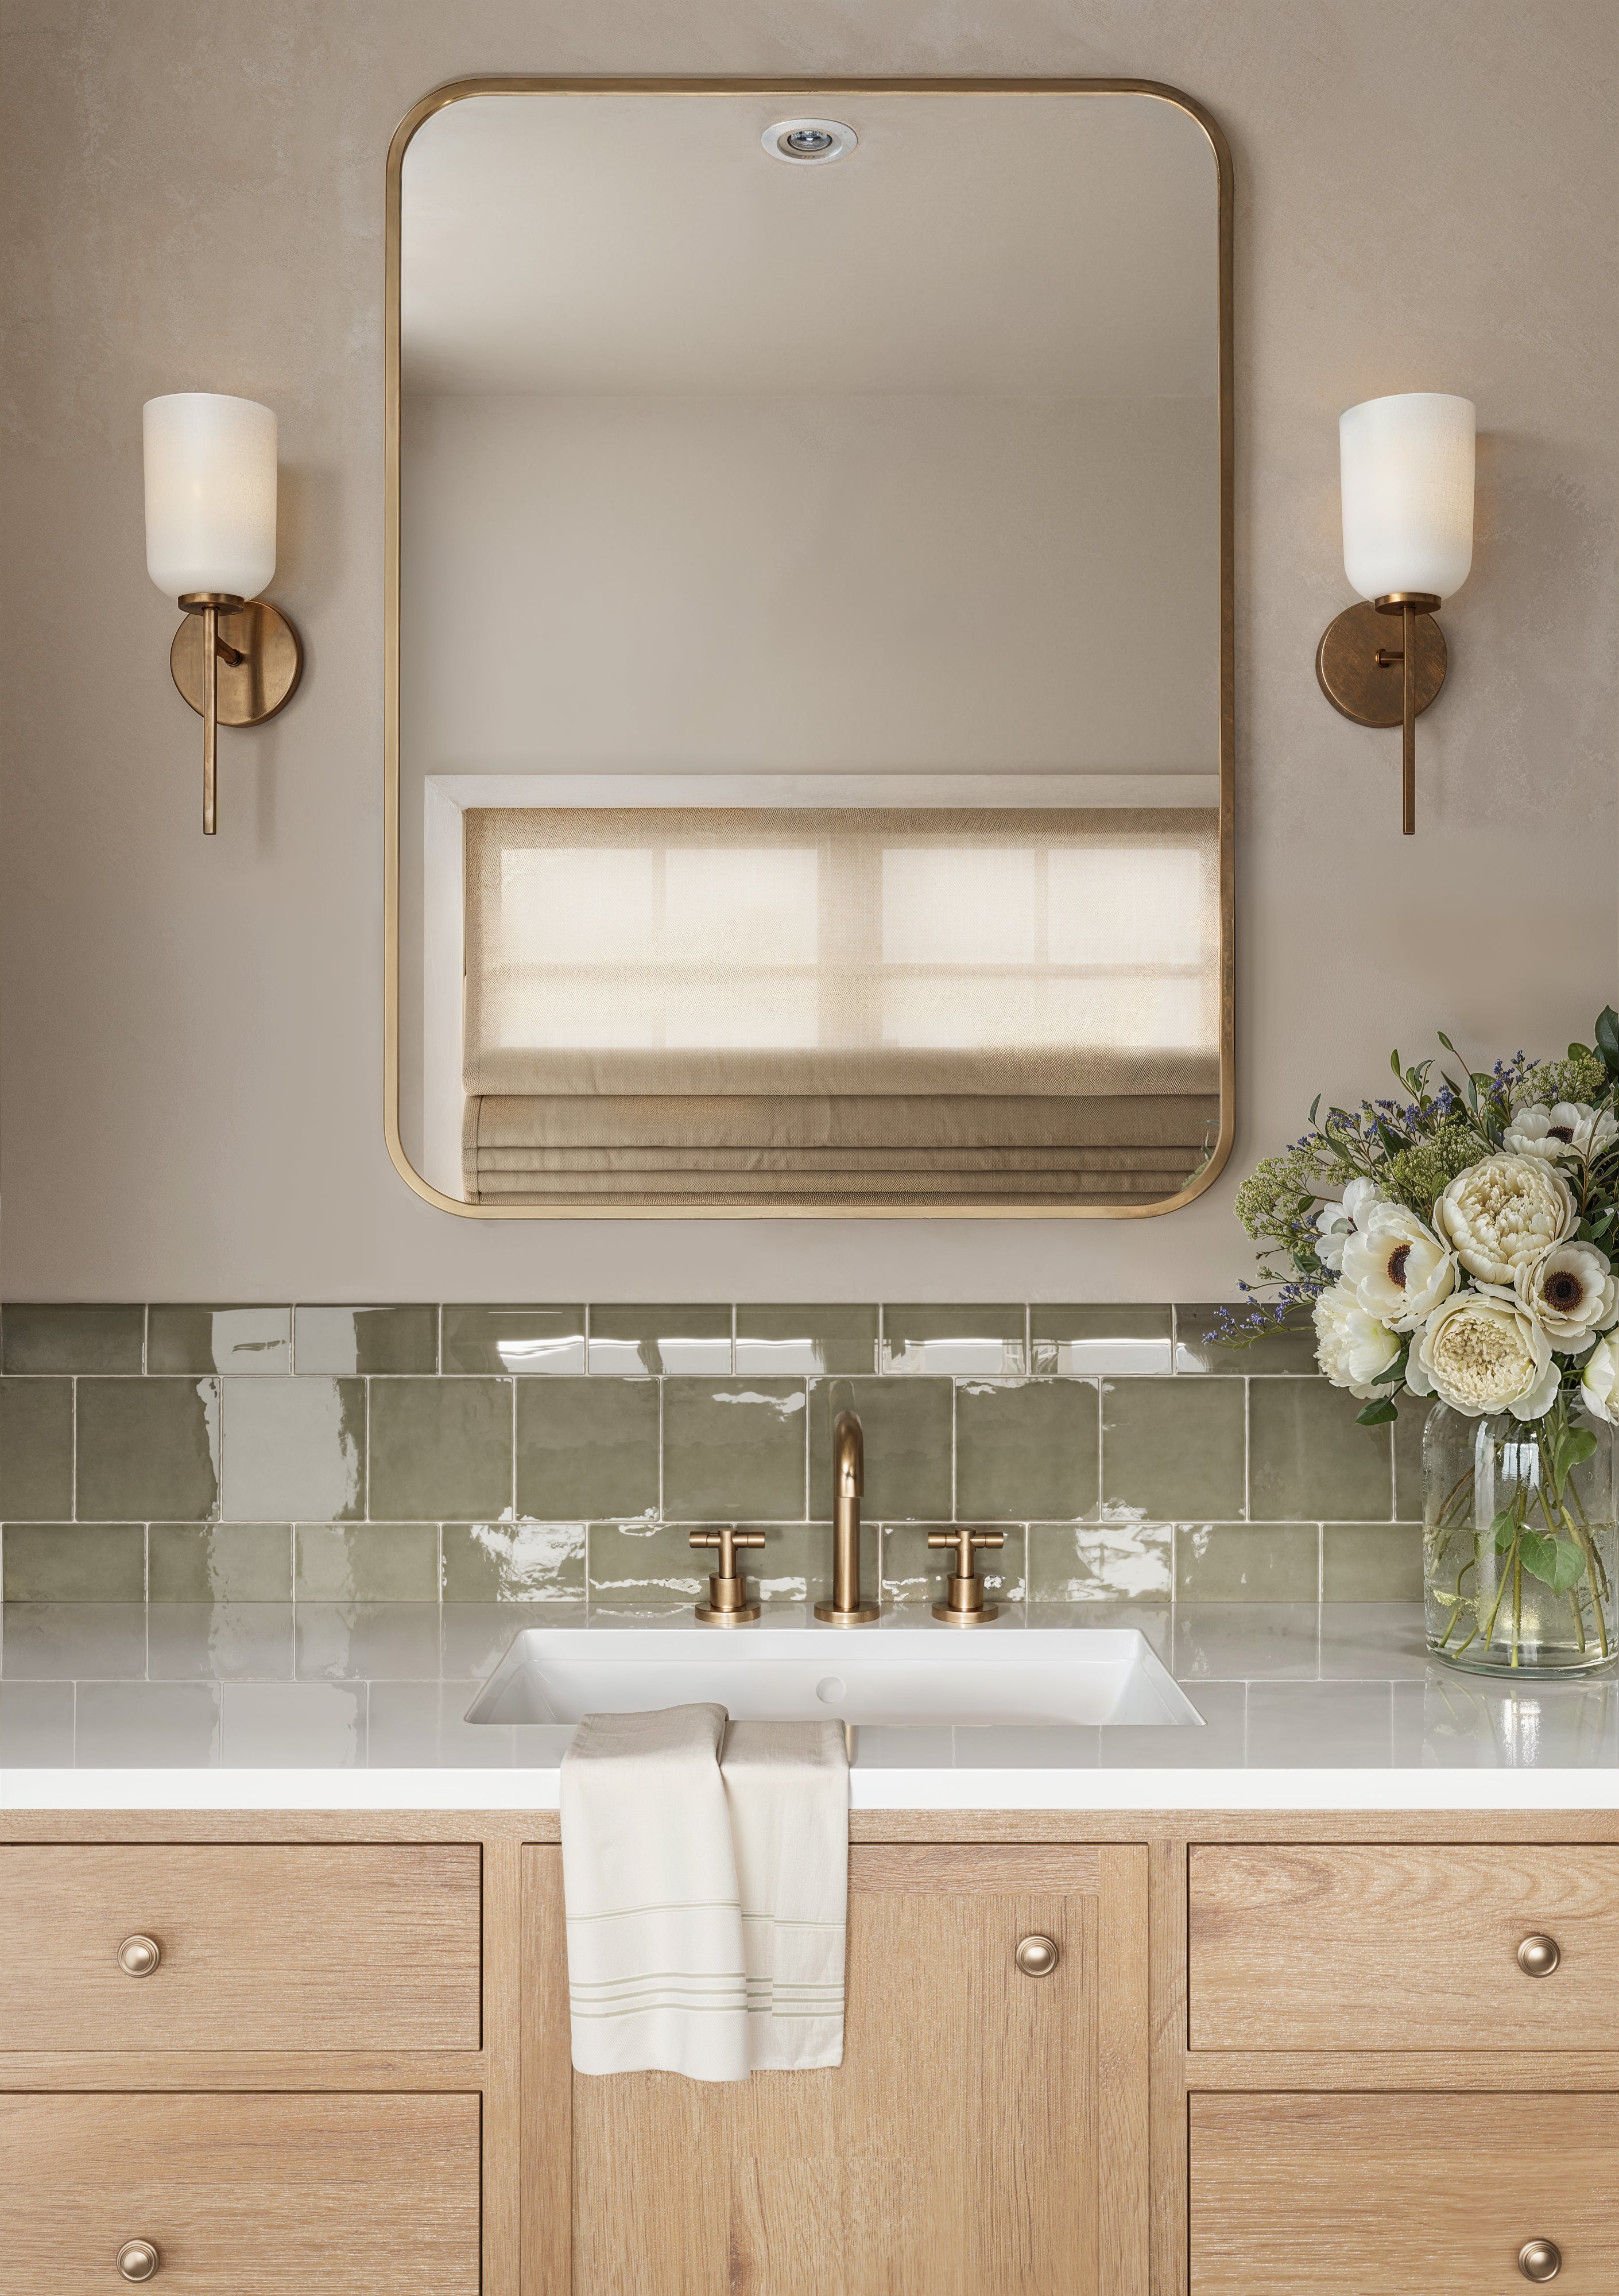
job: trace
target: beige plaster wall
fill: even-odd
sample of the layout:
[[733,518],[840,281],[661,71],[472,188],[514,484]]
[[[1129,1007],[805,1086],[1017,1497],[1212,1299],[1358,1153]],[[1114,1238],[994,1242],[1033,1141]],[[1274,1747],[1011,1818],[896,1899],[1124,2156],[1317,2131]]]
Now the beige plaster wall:
[[[1435,1023],[1477,1046],[1561,1046],[1613,989],[1615,914],[1615,472],[1619,381],[1614,221],[1619,11],[1598,0],[5,0],[4,31],[6,301],[0,1091],[0,1282],[9,1298],[1203,1298],[1229,1292],[1246,1256],[1229,1204],[1244,1164],[1294,1132],[1313,1093],[1376,1091],[1390,1044],[1417,1049]],[[382,160],[396,119],[427,88],[464,73],[495,71],[1122,74],[1173,82],[1209,105],[1232,142],[1237,188],[1240,1138],[1229,1174],[1188,1212],[1143,1223],[470,1224],[410,1195],[385,1159],[381,1128]],[[141,400],[177,387],[243,391],[276,406],[284,457],[280,598],[305,631],[307,688],[283,720],[228,745],[218,840],[198,834],[198,726],[168,685],[172,613],[144,574],[139,452]],[[1348,599],[1336,548],[1335,414],[1357,398],[1408,388],[1462,390],[1478,401],[1482,437],[1476,571],[1448,615],[1454,683],[1421,729],[1420,835],[1397,836],[1395,744],[1338,720],[1317,693],[1311,662],[1321,626]]]

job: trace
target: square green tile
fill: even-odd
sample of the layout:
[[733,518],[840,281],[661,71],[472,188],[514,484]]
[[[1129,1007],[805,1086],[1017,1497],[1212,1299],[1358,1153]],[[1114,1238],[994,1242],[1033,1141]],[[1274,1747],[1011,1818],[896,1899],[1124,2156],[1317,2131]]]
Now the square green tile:
[[949,1521],[952,1513],[953,1385],[948,1379],[828,1379],[810,1388],[810,1512],[817,1521],[831,1521],[831,1430],[837,1413],[846,1408],[856,1411],[863,1428],[866,1494],[862,1511],[870,1520]]
[[875,1306],[796,1305],[740,1304],[736,1310],[736,1368],[738,1374],[815,1376],[842,1374],[874,1374],[878,1370],[878,1311]]
[[1361,1405],[1350,1395],[1318,1378],[1256,1381],[1250,1386],[1250,1516],[1256,1521],[1390,1521],[1393,1512],[1391,1431],[1387,1424],[1366,1429],[1356,1423]]
[[11,1303],[0,1309],[0,1369],[8,1374],[93,1373],[138,1374],[142,1371],[146,1313],[143,1305]]
[[1018,1375],[1025,1371],[1025,1308],[1021,1305],[963,1305],[900,1304],[883,1308],[883,1371],[891,1374]]
[[292,1527],[287,1523],[219,1524],[152,1524],[148,1535],[148,1600],[160,1604],[288,1603],[292,1594]]
[[78,1381],[77,1394],[77,1516],[80,1521],[214,1521],[219,1507],[219,1382],[216,1379],[148,1378],[138,1380],[86,1378]]
[[[883,1570],[881,1590],[883,1600],[905,1604],[941,1603],[949,1597],[948,1579],[957,1568],[955,1552],[929,1547],[928,1534],[950,1530],[951,1524],[904,1523],[883,1525]],[[1005,1603],[1022,1602],[1026,1595],[1025,1541],[1022,1525],[1009,1524],[1002,1530],[1003,1546],[976,1551],[976,1571],[985,1588],[986,1599]],[[870,1579],[863,1575],[863,1585],[869,1587]]]
[[1042,1303],[1031,1308],[1031,1367],[1036,1374],[1083,1375],[1167,1375],[1172,1368],[1172,1324],[1170,1306],[1140,1304],[1058,1305]]
[[646,1381],[580,1379],[520,1384],[516,1397],[516,1504],[519,1516],[550,1522],[655,1514],[659,1503],[660,1390]]
[[1102,1387],[1103,1498],[1105,1505],[1160,1522],[1193,1518],[1236,1520],[1245,1513],[1245,1388],[1239,1383],[1150,1380],[1105,1382]]
[[[688,1525],[650,1521],[592,1522],[588,1527],[588,1584],[590,1601],[613,1606],[686,1606],[707,1595],[707,1577],[715,1561],[711,1552],[691,1549]],[[762,1554],[744,1553],[748,1565],[763,1559]]]
[[380,1379],[370,1389],[370,1513],[379,1521],[509,1520],[513,1504],[513,1385],[504,1379]]
[[299,1524],[295,1531],[295,1592],[298,1601],[346,1603],[437,1602],[440,1598],[439,1529],[436,1523]]
[[289,1307],[154,1305],[148,1310],[147,1370],[153,1374],[287,1374],[291,1369],[291,1310]]
[[1322,1600],[1328,1602],[1361,1603],[1416,1602],[1423,1596],[1423,1536],[1421,1523],[1327,1523],[1323,1526]]
[[592,1374],[628,1375],[728,1374],[732,1367],[732,1311],[729,1305],[699,1304],[654,1306],[607,1304],[589,1308],[588,1368]]
[[442,1311],[443,1368],[444,1373],[532,1375],[583,1375],[587,1370],[584,1306],[445,1305]]
[[299,1374],[430,1374],[437,1371],[439,1310],[436,1305],[356,1306],[299,1305],[294,1311],[294,1364]]
[[142,1603],[145,1598],[145,1532],[144,1524],[78,1524],[65,1523],[8,1524],[4,1534],[4,1597],[7,1603]]
[[1246,1312],[1242,1302],[1179,1304],[1175,1307],[1176,1369],[1179,1373],[1234,1375],[1316,1373],[1316,1337],[1311,1319],[1299,1316],[1291,1325],[1236,1346],[1214,1338],[1217,1319],[1227,1310],[1239,1316]]
[[1123,1519],[1089,1524],[1067,1522],[1030,1523],[1027,1535],[1027,1585],[1030,1602],[1067,1602],[1108,1600],[1168,1600],[1173,1594],[1173,1526]]
[[1397,1518],[1408,1521],[1421,1521],[1425,1513],[1423,1462],[1424,1434],[1433,1401],[1407,1393],[1397,1398],[1397,1418],[1393,1426],[1395,1493],[1394,1510]]
[[995,1386],[965,1380],[958,1382],[956,1401],[956,1516],[959,1521],[1076,1518],[1094,1512],[1099,1496],[1097,1390],[1091,1382],[1058,1380]]
[[27,1378],[0,1381],[0,1520],[57,1521],[72,1515],[74,1501],[73,1424],[74,1392],[71,1380]]
[[1319,1536],[1315,1525],[1270,1521],[1249,1524],[1226,1522],[1180,1524],[1176,1532],[1176,1588],[1178,1599],[1188,1602],[1276,1603],[1314,1603],[1319,1592]]
[[514,1523],[445,1524],[442,1534],[442,1600],[448,1603],[478,1603],[503,1601],[579,1601],[586,1595],[586,1527],[583,1522],[521,1521]]
[[366,1517],[366,1382],[360,1379],[302,1375],[272,1382],[231,1377],[221,1380],[222,1468],[220,1515],[226,1521],[250,1522],[280,1520],[335,1521]]
[[672,1378],[664,1383],[662,1513],[668,1520],[685,1522],[805,1520],[807,1391],[802,1382],[772,1379],[729,1381]]

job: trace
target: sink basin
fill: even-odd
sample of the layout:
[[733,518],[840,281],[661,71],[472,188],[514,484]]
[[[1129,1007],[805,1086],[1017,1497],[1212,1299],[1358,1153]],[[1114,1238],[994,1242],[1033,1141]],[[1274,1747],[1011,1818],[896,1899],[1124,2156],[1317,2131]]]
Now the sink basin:
[[917,1614],[891,1613],[871,1628],[848,1629],[807,1621],[800,1610],[770,1614],[754,1626],[716,1629],[686,1617],[524,1629],[480,1693],[465,1717],[473,1724],[568,1723],[594,1712],[640,1711],[706,1701],[724,1704],[733,1719],[836,1719],[853,1725],[1201,1724],[1201,1718],[1137,1629],[1027,1627],[1015,1616],[972,1630],[933,1622],[917,1605]]

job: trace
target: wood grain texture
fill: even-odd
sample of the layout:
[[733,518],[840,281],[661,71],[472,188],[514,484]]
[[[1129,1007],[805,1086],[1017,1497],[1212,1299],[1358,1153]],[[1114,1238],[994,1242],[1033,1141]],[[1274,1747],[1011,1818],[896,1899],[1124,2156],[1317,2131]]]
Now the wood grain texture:
[[[0,2050],[479,2048],[481,1852],[476,1845],[329,1847],[242,1844],[0,1848]],[[131,1980],[117,1964],[120,1940],[143,1932],[160,1941],[163,1960],[152,1976]]]
[[120,2245],[136,2236],[155,2242],[161,2256],[157,2285],[177,2296],[263,2296],[267,2288],[296,2289],[300,2296],[479,2295],[479,2099],[475,2096],[329,2096],[285,2094],[275,2096],[11,2095],[0,2099],[0,2280],[8,2296],[84,2296],[124,2286],[114,2264]]
[[[1196,2050],[1619,2049],[1619,1849],[1507,1845],[1490,1847],[1316,1844],[1292,1848],[1194,1848],[1189,1859],[1189,2040]],[[1562,1962],[1550,1978],[1527,1978],[1516,1964],[1518,1944],[1536,1931],[1557,1938]]]
[[1319,2089],[1382,2090],[1535,2091],[1542,2088],[1619,2094],[1619,2054],[1571,2051],[1480,2051],[1383,2052],[1205,2052],[1187,2057],[1186,2084],[1193,2090],[1226,2092]]
[[1151,2171],[1150,2222],[1151,2283],[1155,2296],[1187,2296],[1187,2141],[1186,2083],[1187,1851],[1183,1843],[1157,1841],[1150,1849],[1150,2152]]
[[952,1844],[924,1849],[911,1846],[864,1848],[850,1866],[850,1890],[888,1895],[936,1893],[1005,1895],[1025,1891],[1096,1892],[1101,1886],[1103,1852],[1093,1848],[1041,1847]]
[[[943,1857],[925,1846],[908,1853],[852,1851],[846,2053],[841,2069],[709,2085],[655,2073],[574,2079],[574,2296],[1146,2296],[1147,1863],[1139,1849],[1041,1858],[1035,1887],[986,1890],[981,1859]],[[1036,1931],[1057,1939],[1063,1956],[1052,1978],[1030,1980],[1013,1964],[1017,1939]]]
[[572,2082],[561,1848],[530,1845],[522,1855],[522,2082],[521,2144],[522,2296],[569,2296],[572,2286]]
[[502,1841],[487,1845],[483,1854],[483,2007],[487,2066],[483,2087],[482,2296],[518,2296],[521,2276],[522,2061],[522,1899],[523,1852],[516,1843]]
[[1613,2296],[1619,2245],[1619,2098],[1543,2095],[1516,2097],[1360,2095],[1194,2096],[1191,2105],[1191,2296],[1503,2296],[1522,2286],[1516,2259],[1527,2239],[1549,2237],[1564,2251],[1557,2296]]

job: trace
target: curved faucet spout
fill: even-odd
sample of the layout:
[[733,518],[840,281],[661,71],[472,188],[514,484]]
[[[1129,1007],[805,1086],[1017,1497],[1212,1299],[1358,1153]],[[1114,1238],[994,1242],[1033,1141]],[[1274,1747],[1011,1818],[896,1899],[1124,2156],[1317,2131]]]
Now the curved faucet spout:
[[835,1497],[862,1497],[864,1491],[864,1454],[862,1424],[855,1411],[845,1409],[838,1414],[833,1428],[834,1486]]
[[856,1412],[845,1409],[837,1414],[833,1428],[833,1483],[834,1503],[833,1584],[831,1600],[815,1604],[815,1615],[821,1621],[844,1626],[872,1622],[879,1616],[879,1605],[862,1600],[860,1583],[860,1505],[864,1488],[864,1458],[862,1425]]

